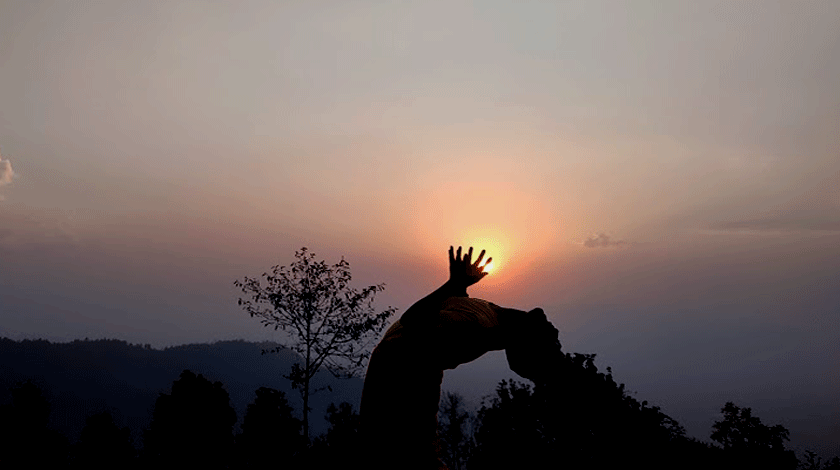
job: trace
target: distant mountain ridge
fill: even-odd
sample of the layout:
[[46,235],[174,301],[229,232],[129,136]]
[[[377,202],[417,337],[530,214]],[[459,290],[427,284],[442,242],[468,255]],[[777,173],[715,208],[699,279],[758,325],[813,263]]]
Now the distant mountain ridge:
[[[17,383],[30,379],[44,390],[52,405],[50,421],[53,428],[65,434],[74,443],[77,439],[88,415],[107,409],[111,410],[120,426],[129,426],[138,446],[144,428],[148,427],[155,401],[160,393],[169,393],[173,382],[186,369],[205,376],[210,381],[220,381],[229,394],[238,419],[237,432],[248,404],[255,400],[254,390],[263,386],[284,391],[299,417],[301,405],[298,391],[291,389],[290,382],[283,377],[299,357],[288,350],[263,355],[262,351],[279,346],[270,342],[257,343],[240,340],[174,346],[160,350],[115,339],[77,340],[67,343],[54,343],[44,340],[13,340],[0,337],[0,404],[12,401],[9,389]],[[363,382],[361,378],[341,380],[322,372],[312,383],[316,386],[330,386],[333,391],[323,390],[310,399],[313,437],[325,431],[327,424],[323,417],[329,404],[347,401],[358,410]]]

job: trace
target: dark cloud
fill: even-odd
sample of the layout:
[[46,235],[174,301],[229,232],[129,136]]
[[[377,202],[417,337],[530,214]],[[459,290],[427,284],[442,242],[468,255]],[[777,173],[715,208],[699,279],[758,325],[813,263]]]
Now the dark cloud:
[[628,244],[625,240],[617,240],[613,239],[608,235],[604,233],[599,233],[594,234],[586,239],[583,243],[584,246],[588,248],[611,247],[615,247],[622,246]]

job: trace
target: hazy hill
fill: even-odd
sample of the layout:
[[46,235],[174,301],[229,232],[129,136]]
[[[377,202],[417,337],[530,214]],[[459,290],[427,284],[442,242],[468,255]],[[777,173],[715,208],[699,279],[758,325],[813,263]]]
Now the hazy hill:
[[[31,379],[46,392],[52,403],[51,422],[54,428],[68,436],[72,442],[76,441],[87,416],[103,409],[112,410],[120,426],[128,425],[138,440],[142,429],[148,426],[153,405],[160,392],[170,392],[172,383],[185,368],[214,381],[221,381],[228,392],[240,423],[247,405],[253,401],[255,389],[264,386],[284,391],[299,414],[301,405],[298,394],[282,376],[289,372],[296,356],[288,351],[262,355],[261,350],[277,346],[273,343],[257,343],[242,341],[226,341],[209,344],[190,344],[158,350],[147,346],[129,344],[120,340],[78,340],[68,343],[54,343],[44,340],[16,341],[0,337],[0,403],[8,403],[11,399],[9,389],[17,382]],[[363,383],[361,379],[339,380],[324,372],[313,384],[317,386],[330,385],[334,391],[324,390],[313,397],[310,403],[313,436],[325,431],[327,426],[322,416],[330,402],[349,401],[358,410]]]

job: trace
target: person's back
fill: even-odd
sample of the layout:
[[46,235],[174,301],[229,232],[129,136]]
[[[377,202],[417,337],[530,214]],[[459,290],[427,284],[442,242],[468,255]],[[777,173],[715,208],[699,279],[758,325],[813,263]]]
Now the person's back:
[[[537,327],[556,340],[557,332],[546,319],[541,309],[529,312],[501,307],[486,301],[467,297],[466,288],[486,275],[479,266],[484,251],[475,263],[471,263],[472,248],[462,261],[460,247],[456,258],[450,247],[450,280],[434,292],[411,306],[396,323],[389,328],[370,358],[363,391],[360,412],[369,461],[364,462],[377,468],[403,468],[430,469],[447,468],[438,460],[436,447],[437,415],[443,371],[471,361],[492,350],[499,350],[521,342],[523,327],[531,330]],[[528,355],[522,347],[518,347],[519,364]]]
[[399,320],[390,327],[372,354],[369,364],[362,398],[361,413],[366,435],[377,450],[398,455],[436,455],[434,441],[437,425],[436,415],[438,408],[443,371],[473,360],[488,351],[502,349],[502,331],[494,305],[483,300],[464,297],[450,297],[443,302],[440,310],[424,313],[425,323],[405,326]]
[[371,356],[365,380],[360,410],[362,431],[369,456],[379,464],[373,468],[407,468],[401,464],[395,464],[408,456],[413,456],[407,463],[416,464],[416,468],[437,468],[431,465],[437,458],[437,450],[435,446],[436,416],[443,371],[430,365],[424,354],[429,346],[423,345],[419,338],[405,332],[405,328],[398,321],[388,331]]

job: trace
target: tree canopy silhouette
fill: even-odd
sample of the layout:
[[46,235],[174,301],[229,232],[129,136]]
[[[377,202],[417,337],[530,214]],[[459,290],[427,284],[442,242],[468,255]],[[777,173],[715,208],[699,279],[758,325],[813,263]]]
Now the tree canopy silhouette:
[[366,460],[360,444],[360,416],[350,403],[342,401],[339,405],[331,402],[324,417],[330,424],[326,433],[318,437],[310,450],[309,468],[348,468],[365,467]]
[[137,467],[136,457],[137,453],[132,441],[130,428],[126,427],[120,428],[114,422],[113,417],[110,411],[105,411],[88,416],[85,426],[82,430],[79,441],[74,447],[74,468],[95,469],[110,469],[114,468],[129,469]]
[[301,421],[295,417],[284,392],[266,387],[261,387],[255,391],[256,397],[253,403],[248,405],[242,426],[242,433],[238,436],[237,441],[241,448],[243,462],[254,468],[263,463],[275,460],[287,461],[302,449]]
[[309,439],[309,396],[319,390],[311,389],[311,380],[323,367],[337,377],[350,377],[363,369],[365,360],[370,356],[369,343],[380,334],[396,309],[391,307],[377,313],[372,304],[376,294],[384,289],[384,284],[372,285],[359,290],[350,287],[351,275],[349,263],[342,258],[337,264],[329,266],[325,261],[315,261],[315,255],[304,247],[295,253],[296,260],[289,266],[274,266],[271,271],[261,275],[262,279],[246,277],[233,283],[247,296],[238,300],[239,305],[253,317],[257,317],[264,326],[285,331],[290,334],[289,341],[281,348],[289,348],[301,356],[303,364],[296,363],[287,377],[295,388],[300,391],[303,403],[304,438]]
[[739,466],[744,465],[757,468],[778,469],[796,469],[798,462],[794,452],[785,448],[784,442],[789,440],[789,431],[781,425],[768,426],[762,423],[758,417],[752,415],[752,408],[740,408],[732,402],[727,402],[721,410],[723,418],[713,424],[712,440],[720,444],[728,456],[727,460],[734,462]]
[[30,380],[11,387],[12,403],[0,406],[0,468],[46,468],[63,466],[66,462],[69,446],[66,437],[48,427],[51,405],[41,388]]
[[144,434],[144,459],[148,465],[157,468],[225,468],[230,462],[233,449],[233,427],[237,420],[236,413],[231,405],[228,393],[219,381],[212,383],[200,374],[196,376],[192,371],[185,370],[173,384],[171,394],[161,394],[156,401],[150,427]]

